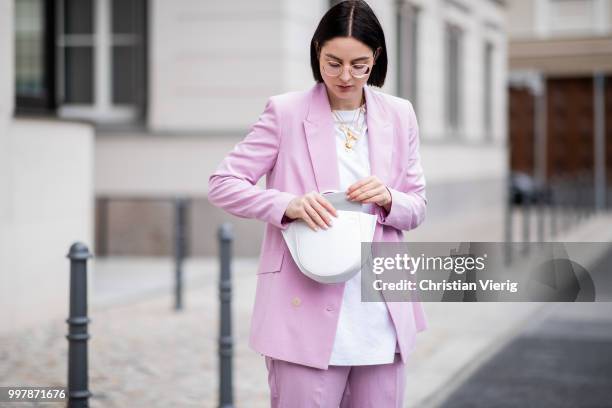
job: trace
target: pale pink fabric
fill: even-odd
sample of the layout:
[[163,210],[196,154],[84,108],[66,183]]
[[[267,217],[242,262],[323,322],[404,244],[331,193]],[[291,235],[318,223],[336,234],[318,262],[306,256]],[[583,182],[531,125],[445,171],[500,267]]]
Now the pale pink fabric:
[[356,366],[340,366],[330,365],[327,370],[305,366],[271,358],[266,356],[265,361],[268,372],[268,382],[270,393],[270,408],[402,408],[404,399],[406,376],[406,370],[399,353],[396,352],[394,362],[387,364]]
[[[318,368],[327,368],[335,335],[344,284],[321,284],[304,276],[294,262],[282,237],[281,229],[288,226],[283,216],[291,199],[308,192],[338,189],[339,176],[332,115],[325,84],[317,82],[310,90],[284,93],[270,97],[264,111],[243,140],[231,150],[208,180],[208,199],[213,204],[238,217],[253,218],[266,222],[259,266],[249,343],[255,351],[274,358]],[[379,217],[373,241],[397,242],[403,239],[402,231],[416,228],[425,218],[426,209],[425,180],[420,160],[418,123],[410,101],[377,91],[366,84],[365,89],[371,172],[382,180],[392,193],[392,205],[389,213],[377,205],[372,211]],[[416,333],[427,328],[426,318],[420,302],[389,302],[388,306],[396,331],[403,362],[414,349]],[[255,184],[265,174],[266,189]]]

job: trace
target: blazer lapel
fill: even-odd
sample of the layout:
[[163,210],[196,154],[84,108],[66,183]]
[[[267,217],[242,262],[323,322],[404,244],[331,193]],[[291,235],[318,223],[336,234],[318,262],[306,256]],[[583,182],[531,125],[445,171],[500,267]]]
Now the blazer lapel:
[[377,176],[384,184],[388,185],[391,181],[390,177],[391,161],[393,146],[393,128],[387,113],[382,104],[381,97],[375,94],[369,85],[365,85],[364,89],[366,98],[366,114],[368,137],[368,144],[371,174]]
[[[328,95],[324,83],[318,83],[314,86],[307,116],[303,122],[308,148],[317,186],[319,192],[339,189],[339,175],[334,126]],[[368,132],[368,144],[371,174],[378,176],[386,184],[390,181],[389,176],[393,139],[393,128],[379,98],[367,84],[364,88],[366,103],[366,117]]]
[[324,83],[317,83],[314,87],[308,113],[306,118],[303,122],[310,157],[319,193],[328,190],[335,190],[339,189],[339,177],[334,129],[334,125],[329,101]]

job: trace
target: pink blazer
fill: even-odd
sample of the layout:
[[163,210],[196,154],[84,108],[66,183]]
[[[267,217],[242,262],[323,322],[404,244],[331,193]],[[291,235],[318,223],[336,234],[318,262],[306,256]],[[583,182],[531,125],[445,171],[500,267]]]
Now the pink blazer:
[[[210,177],[208,198],[211,203],[238,217],[259,219],[266,222],[257,277],[257,285],[249,341],[250,347],[261,354],[312,367],[327,369],[333,345],[345,283],[322,284],[308,278],[299,271],[283,239],[281,230],[289,225],[282,218],[291,199],[311,191],[322,191],[339,188],[339,177],[332,115],[325,83],[316,83],[311,89],[270,96],[263,112],[244,139],[233,148]],[[374,241],[403,241],[403,230],[415,229],[424,219],[426,210],[425,180],[419,156],[419,134],[416,116],[411,103],[407,100],[377,91],[366,85],[365,90],[371,172],[385,183],[392,195],[392,204],[389,213],[375,205],[373,210],[378,219]],[[387,306],[396,330],[401,357],[404,362],[414,349],[416,334],[428,327],[421,302],[388,302]],[[266,174],[266,189],[255,184]]]

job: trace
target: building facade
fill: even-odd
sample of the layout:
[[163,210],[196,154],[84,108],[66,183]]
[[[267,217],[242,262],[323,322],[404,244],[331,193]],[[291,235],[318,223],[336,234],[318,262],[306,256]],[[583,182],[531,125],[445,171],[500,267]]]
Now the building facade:
[[578,179],[586,188],[585,203],[602,209],[612,204],[612,2],[608,0],[510,0],[508,4],[510,110],[511,167],[513,171],[528,174],[541,183],[549,183],[558,179]]
[[[189,197],[189,254],[212,255],[216,252],[215,227],[223,219],[233,220],[237,229],[236,253],[257,256],[262,228],[257,221],[236,219],[210,206],[206,200],[207,179],[224,155],[243,137],[262,111],[268,96],[284,92],[309,89],[314,83],[310,70],[309,43],[318,21],[334,1],[273,0],[220,2],[181,0],[3,0],[12,7],[15,52],[14,73],[5,75],[5,83],[14,83],[14,118],[24,118],[32,115],[88,123],[95,130],[94,154],[95,248],[97,255],[164,255],[171,254],[175,197]],[[429,212],[432,222],[446,222],[467,209],[497,207],[502,202],[506,165],[507,95],[505,91],[507,53],[505,20],[506,3],[499,0],[373,0],[369,2],[385,30],[389,57],[388,77],[382,91],[406,98],[414,104],[419,122],[423,163],[428,184]],[[456,200],[458,194],[470,199]]]
[[[32,109],[41,100],[39,84],[26,78],[41,78],[42,48],[38,47],[43,38],[36,24],[39,20],[31,10],[43,10],[37,2],[0,0],[0,319],[3,323],[0,332],[4,334],[67,315],[70,271],[67,256],[71,244],[78,240],[92,247],[93,242],[94,200],[94,128],[87,123],[61,119],[54,115],[17,112],[25,98]],[[27,69],[21,63],[27,60]],[[24,16],[24,8],[30,13]]]

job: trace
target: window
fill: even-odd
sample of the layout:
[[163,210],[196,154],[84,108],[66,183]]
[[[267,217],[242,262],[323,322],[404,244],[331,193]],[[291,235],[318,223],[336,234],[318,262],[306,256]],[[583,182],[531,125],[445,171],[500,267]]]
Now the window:
[[53,20],[53,14],[54,10],[53,1],[35,0],[15,0],[15,90],[16,98],[15,105],[17,113],[41,113],[52,112],[55,104],[53,35],[54,31]]
[[129,123],[143,117],[146,97],[146,46],[146,0],[15,0],[15,66],[16,112],[56,112],[60,117],[87,119],[101,123]]
[[451,135],[458,135],[462,123],[461,118],[462,112],[461,108],[462,94],[462,60],[461,49],[462,33],[459,27],[452,24],[447,24],[445,32],[445,106],[446,110],[445,114],[447,129]]
[[59,115],[63,117],[88,119],[100,123],[122,123],[135,121],[143,115],[145,102],[145,25],[146,7],[145,0],[58,0],[58,40],[57,44],[58,64]]
[[493,53],[494,49],[493,44],[487,41],[484,47],[484,73],[483,77],[484,81],[483,88],[483,111],[484,121],[483,125],[484,131],[484,138],[488,141],[492,140],[493,124],[492,122],[493,108]]
[[61,104],[94,104],[94,80],[93,65],[95,44],[93,0],[60,0],[62,13],[61,18],[59,41],[61,60]]
[[416,111],[417,89],[417,76],[418,72],[417,65],[417,50],[418,14],[418,9],[412,4],[405,2],[398,3],[397,13],[398,63],[397,77],[398,95],[411,101]]

